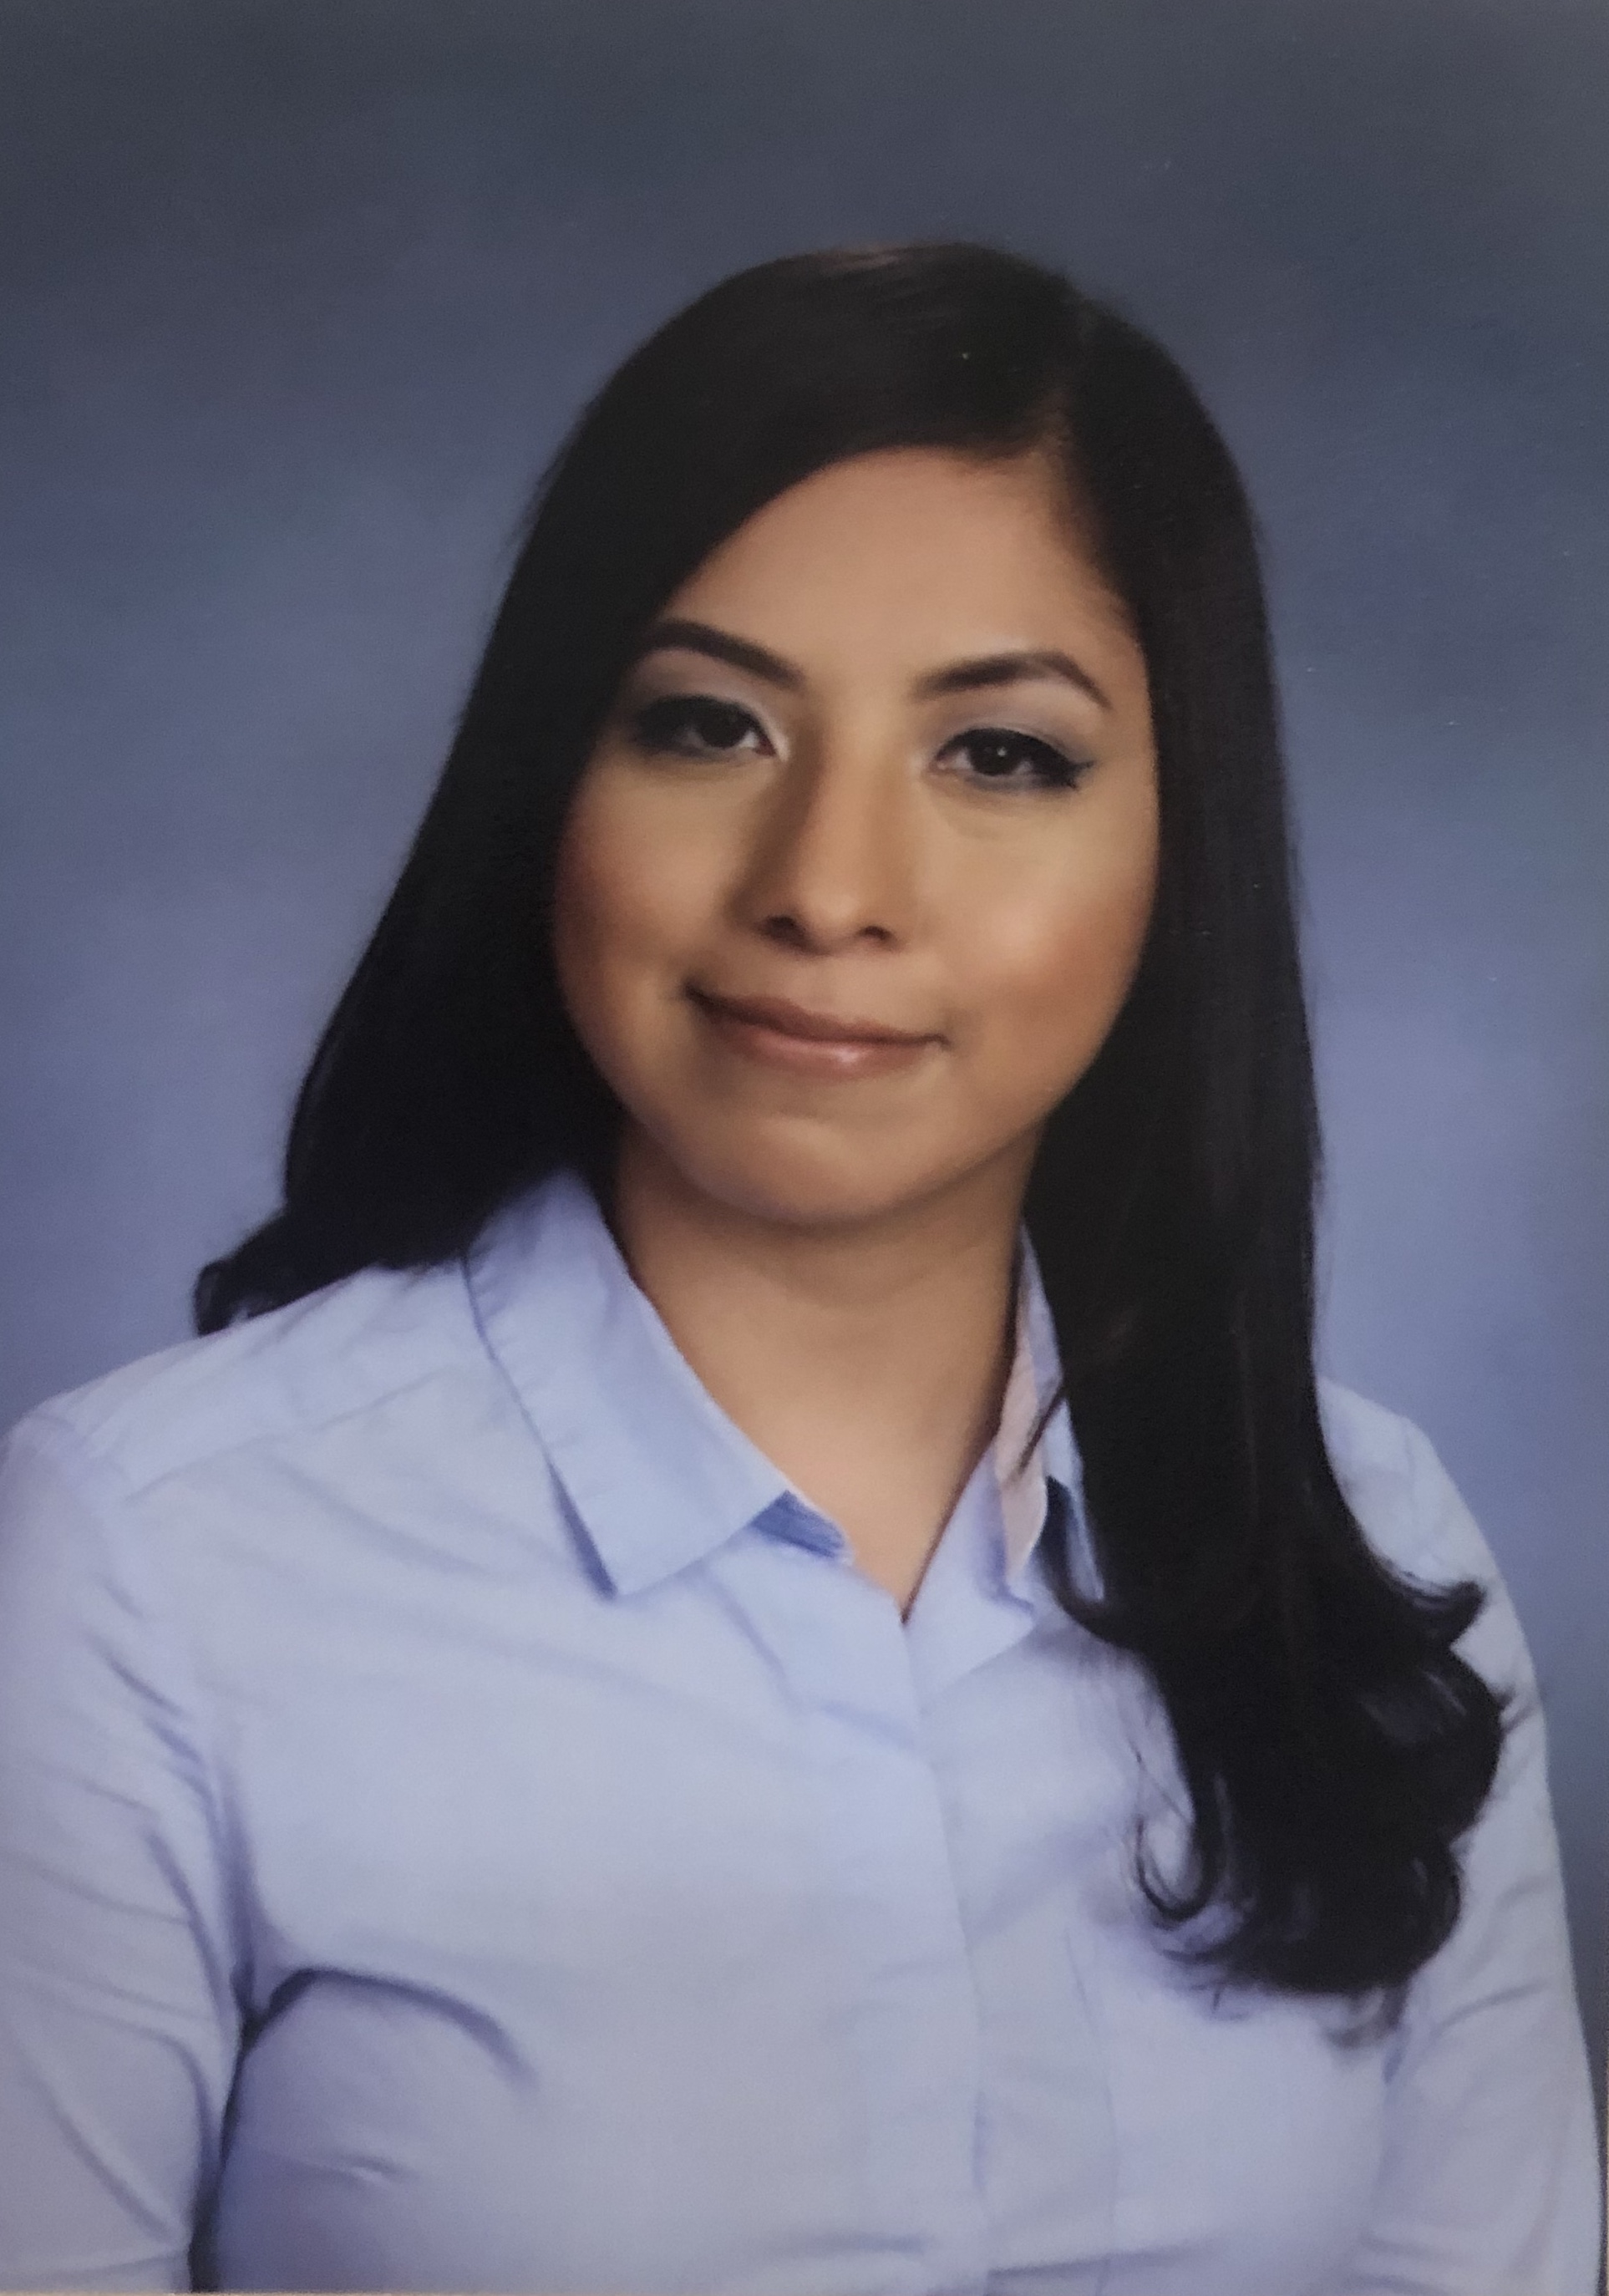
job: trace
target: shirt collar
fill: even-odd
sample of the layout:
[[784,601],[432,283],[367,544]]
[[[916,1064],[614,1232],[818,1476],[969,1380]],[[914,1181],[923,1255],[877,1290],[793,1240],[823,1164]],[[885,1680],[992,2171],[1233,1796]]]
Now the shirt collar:
[[[813,1543],[840,1544],[802,1496],[712,1400],[628,1269],[587,1185],[575,1173],[562,1169],[492,1218],[466,1259],[467,1282],[481,1332],[538,1437],[572,1510],[612,1584],[622,1594],[640,1590],[698,1561],[764,1516],[768,1529]],[[1060,1377],[1055,1331],[1027,1234],[1020,1244],[1016,1346],[993,1451],[1008,1581],[1018,1576],[1039,1538],[1047,1513],[1047,1474],[1061,1483],[1077,1505],[1079,1471],[1067,1407],[1059,1404],[1025,1469],[1016,1472],[1023,1444]]]

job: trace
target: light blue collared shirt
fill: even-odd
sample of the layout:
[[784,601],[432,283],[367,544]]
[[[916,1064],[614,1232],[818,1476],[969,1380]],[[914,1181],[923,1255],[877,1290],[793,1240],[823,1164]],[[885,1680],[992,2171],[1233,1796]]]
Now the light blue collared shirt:
[[909,1616],[855,1568],[843,1538],[714,1406],[628,1273],[587,1189],[562,1174],[497,1220],[464,1268],[362,1275],[283,1311],[144,1362],[29,1415],[10,1439],[0,1490],[0,2283],[12,2287],[413,2289],[760,2296],[1589,2296],[1599,2230],[1595,2142],[1531,1671],[1488,1550],[1421,1435],[1352,1395],[1326,1392],[1330,1445],[1355,1509],[1381,1550],[1431,1579],[1477,1574],[1495,1590],[1467,1651],[1523,1700],[1495,1795],[1469,1842],[1466,1910],[1390,2039],[1343,2042],[1325,2004],[1203,1994],[1169,1963],[1130,1879],[1136,1820],[1178,1844],[1182,1796],[1165,1726],[1140,1669],[1074,1626],[1050,1595],[1038,1542],[1048,1496],[1079,1532],[1077,1460],[1064,1409],[1021,1479],[1013,1455],[1056,1373],[1049,1316],[1027,1254],[1018,1355],[999,1436],[950,1517]]

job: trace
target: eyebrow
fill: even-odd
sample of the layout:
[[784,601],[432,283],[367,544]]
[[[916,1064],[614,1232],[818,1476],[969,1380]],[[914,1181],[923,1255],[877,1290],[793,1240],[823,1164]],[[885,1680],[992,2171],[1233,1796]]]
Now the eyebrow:
[[[1006,652],[948,664],[919,678],[913,688],[916,699],[995,688],[1032,679],[1056,679],[1071,685],[1106,709],[1112,706],[1104,690],[1071,655],[1055,648]],[[699,621],[674,618],[660,621],[650,629],[638,651],[638,660],[658,651],[690,651],[734,667],[785,692],[800,692],[807,682],[801,670],[768,649]]]
[[1055,678],[1071,685],[1104,709],[1112,707],[1106,693],[1072,656],[1055,648],[1011,652],[954,663],[919,679],[915,690],[920,698],[1002,686],[1023,680]]

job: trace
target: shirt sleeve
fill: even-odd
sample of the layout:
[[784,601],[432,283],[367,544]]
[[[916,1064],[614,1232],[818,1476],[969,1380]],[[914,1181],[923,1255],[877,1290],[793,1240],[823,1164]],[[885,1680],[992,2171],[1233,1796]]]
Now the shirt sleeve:
[[1462,1848],[1465,1896],[1454,1935],[1414,1982],[1392,2048],[1383,2170],[1370,2234],[1345,2280],[1341,2296],[1597,2296],[1602,2192],[1593,2100],[1575,1994],[1558,1856],[1547,1784],[1545,1731],[1536,1681],[1517,1618],[1490,1551],[1430,1444],[1408,1427],[1415,1522],[1430,1533],[1413,1575],[1441,1582],[1474,1577],[1488,1589],[1486,1604],[1459,1649],[1494,1687],[1512,1691],[1507,1736],[1492,1794]]
[[41,1412],[14,1429],[0,1458],[0,2288],[188,2289],[192,2234],[217,2169],[223,2116],[239,2043],[220,1831],[174,1632],[144,1582],[141,1522],[70,1430]]

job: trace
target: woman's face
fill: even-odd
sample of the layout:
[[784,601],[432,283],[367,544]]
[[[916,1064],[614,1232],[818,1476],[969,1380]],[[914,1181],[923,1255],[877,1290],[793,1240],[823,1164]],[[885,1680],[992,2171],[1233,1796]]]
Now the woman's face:
[[580,1039],[627,1111],[629,1145],[731,1211],[802,1227],[862,1222],[969,1190],[1019,1201],[1044,1119],[1093,1060],[1124,1001],[1147,929],[1158,857],[1156,776],[1145,670],[1137,642],[1079,536],[1050,466],[1037,456],[989,464],[937,449],[871,454],[816,473],[755,513],[674,594],[628,676],[579,784],[560,851],[555,951],[562,989]]

